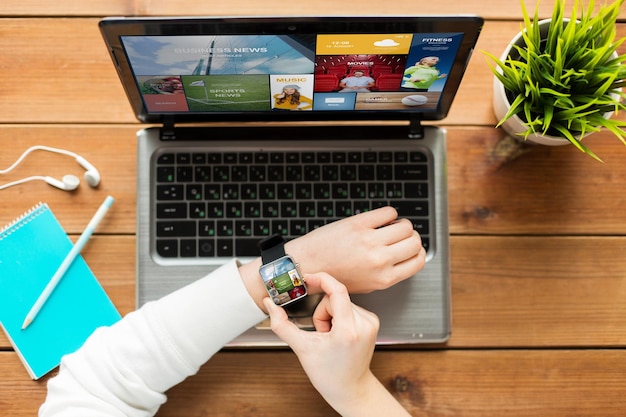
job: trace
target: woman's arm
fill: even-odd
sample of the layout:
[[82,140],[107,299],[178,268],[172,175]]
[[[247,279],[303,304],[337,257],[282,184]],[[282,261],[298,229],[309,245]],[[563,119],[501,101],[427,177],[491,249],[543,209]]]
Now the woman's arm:
[[[63,358],[58,376],[49,381],[47,398],[40,410],[40,417],[61,416],[153,416],[165,399],[164,392],[191,375],[225,344],[266,317],[267,311],[262,301],[267,295],[258,271],[262,261],[257,260],[242,266],[233,261],[203,278],[156,301],[148,303],[113,326],[97,330],[77,352]],[[412,275],[424,266],[424,252],[420,239],[408,221],[396,221],[396,210],[386,207],[332,223],[286,244],[286,251],[298,261],[303,273],[327,271],[345,283],[351,292],[367,292],[388,287]],[[228,312],[228,320],[214,320]]]

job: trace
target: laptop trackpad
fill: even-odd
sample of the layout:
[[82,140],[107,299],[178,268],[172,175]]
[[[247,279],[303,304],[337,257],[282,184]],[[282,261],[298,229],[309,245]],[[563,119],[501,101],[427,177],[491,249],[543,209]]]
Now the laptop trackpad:
[[[322,294],[317,294],[313,295],[310,295],[301,300],[286,307],[290,320],[300,328],[306,330],[315,330],[312,320],[312,315],[316,307],[321,300],[323,296]],[[255,326],[256,329],[263,330],[271,330],[271,323],[269,317]]]

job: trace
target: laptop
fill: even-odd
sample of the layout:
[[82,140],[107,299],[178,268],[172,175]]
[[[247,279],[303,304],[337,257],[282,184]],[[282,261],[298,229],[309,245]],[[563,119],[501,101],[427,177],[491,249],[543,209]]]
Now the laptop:
[[[149,125],[137,132],[137,306],[162,296],[204,276],[235,256],[244,262],[259,255],[256,242],[276,232],[290,240],[324,224],[387,204],[397,208],[401,217],[409,218],[421,235],[428,255],[425,268],[413,277],[386,290],[353,296],[354,302],[376,313],[381,319],[378,345],[404,345],[445,342],[450,335],[450,292],[445,129],[422,123],[446,117],[484,22],[477,16],[330,17],[214,17],[104,18],[99,25],[111,57],[137,119]],[[283,345],[263,321],[229,343],[230,347],[267,347]],[[291,319],[302,328],[310,328],[314,298]]]

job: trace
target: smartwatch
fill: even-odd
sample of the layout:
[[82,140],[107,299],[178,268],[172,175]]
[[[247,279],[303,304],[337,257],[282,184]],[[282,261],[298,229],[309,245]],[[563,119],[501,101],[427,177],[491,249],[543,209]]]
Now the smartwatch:
[[261,252],[262,264],[259,270],[262,279],[266,289],[270,297],[276,305],[284,306],[304,298],[307,294],[307,290],[303,279],[298,269],[297,263],[290,256],[285,253],[284,247],[285,241],[283,237],[277,234],[264,239],[259,242],[258,246]]

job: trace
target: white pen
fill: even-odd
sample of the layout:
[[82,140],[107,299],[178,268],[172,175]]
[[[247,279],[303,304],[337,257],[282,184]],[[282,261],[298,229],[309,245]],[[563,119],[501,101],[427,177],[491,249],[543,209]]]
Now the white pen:
[[89,223],[61,264],[36,301],[28,313],[22,326],[22,331],[30,325],[57,285],[72,263],[79,254],[93,233],[95,229],[110,208],[114,200],[112,196],[107,197],[97,211]]

